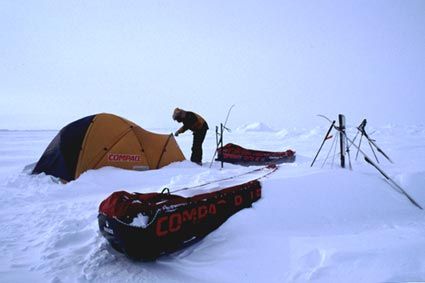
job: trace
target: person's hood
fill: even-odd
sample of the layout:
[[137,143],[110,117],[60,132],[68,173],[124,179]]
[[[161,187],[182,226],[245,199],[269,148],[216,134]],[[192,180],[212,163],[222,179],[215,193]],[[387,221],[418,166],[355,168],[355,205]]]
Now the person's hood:
[[186,113],[186,111],[183,111],[185,110],[179,108],[175,108],[172,116],[173,120],[181,121],[184,117]]

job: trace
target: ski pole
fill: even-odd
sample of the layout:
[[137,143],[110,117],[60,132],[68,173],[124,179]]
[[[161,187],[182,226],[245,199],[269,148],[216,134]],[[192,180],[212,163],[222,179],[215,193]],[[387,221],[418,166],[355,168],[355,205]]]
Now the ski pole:
[[358,128],[359,131],[361,131],[368,141],[377,162],[379,163],[379,162],[375,153],[372,147],[372,145],[376,148],[378,152],[382,154],[389,162],[394,163],[386,153],[380,148],[378,146],[374,141],[374,140],[370,138],[368,134],[366,132],[365,128],[367,121],[365,118]]
[[311,164],[311,168],[312,167],[316,160],[324,144],[328,138],[328,137],[336,122],[335,120],[334,120],[331,125],[325,136],[325,138],[324,138],[320,147],[314,159]]
[[376,164],[358,147],[354,144],[352,140],[351,140],[346,136],[348,141],[354,146],[358,149],[358,150],[364,157],[365,161],[374,167],[385,177],[387,181],[398,189],[400,193],[401,193],[414,205],[420,209],[423,210],[423,209],[407,192],[391,178]]
[[[231,131],[226,127],[228,120],[228,119],[230,115],[231,111],[235,105],[234,103],[229,109],[227,113],[227,115],[225,120],[224,127],[222,123],[221,126],[222,126],[222,130],[223,128],[229,131]],[[213,155],[213,157],[210,164],[209,168],[211,168],[213,163],[218,150],[218,144],[216,148],[216,149]],[[222,134],[223,136],[223,131],[221,131],[221,135],[220,140],[222,144],[223,139]],[[220,145],[223,147],[223,144]]]
[[[388,183],[389,183],[397,188],[399,192],[405,196],[410,202],[418,208],[422,210],[424,209],[406,192],[406,191],[391,178],[376,164],[367,156],[367,154],[360,149],[360,146],[355,145],[353,140],[349,139],[346,133],[344,131],[344,134],[347,140],[364,156],[365,161],[374,167],[384,176]],[[323,115],[317,115],[330,121],[332,121],[330,119]],[[333,125],[333,126],[337,131],[341,130],[337,127]],[[362,133],[365,134],[364,130]],[[365,135],[367,139],[367,134]]]

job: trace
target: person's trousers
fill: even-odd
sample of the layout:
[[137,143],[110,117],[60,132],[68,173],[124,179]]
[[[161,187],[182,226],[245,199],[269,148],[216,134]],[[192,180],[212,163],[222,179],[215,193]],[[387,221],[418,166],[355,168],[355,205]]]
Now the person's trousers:
[[191,161],[196,163],[200,165],[202,165],[202,156],[203,152],[202,149],[202,145],[206,135],[208,128],[203,128],[200,130],[196,130],[198,131],[193,132],[193,141],[192,148]]

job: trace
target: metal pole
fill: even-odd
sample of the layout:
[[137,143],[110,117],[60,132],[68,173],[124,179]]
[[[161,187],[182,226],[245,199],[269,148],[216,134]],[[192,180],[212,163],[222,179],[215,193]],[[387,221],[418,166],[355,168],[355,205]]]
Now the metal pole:
[[[363,133],[361,133],[359,144],[357,148],[358,148],[357,151],[355,160],[357,161],[358,156],[359,152],[359,149],[361,146],[363,135]],[[354,144],[354,139],[353,142]]]
[[219,136],[218,127],[218,126],[215,127],[216,139],[216,148],[214,154],[210,163],[209,169],[210,168],[211,168],[214,161],[214,160],[219,148],[219,139],[218,134]]
[[367,156],[365,152],[364,152],[351,140],[346,136],[348,141],[349,142],[358,149],[360,153],[364,156],[365,161],[377,169],[385,178],[388,182],[398,189],[398,191],[408,198],[411,203],[417,207],[422,210],[423,209],[407,192],[391,178],[376,164]]
[[[220,127],[220,145],[222,149],[223,147],[223,125],[221,122]],[[221,164],[221,168],[223,168],[223,162],[224,164],[223,159],[222,157]]]
[[344,168],[345,168],[345,142],[346,140],[344,136],[345,134],[345,117],[343,114],[339,114],[338,119],[339,117],[339,121],[340,139],[340,153],[341,167]]
[[311,164],[311,168],[313,166],[323,146],[326,141],[329,137],[329,135],[334,126],[336,121],[333,121],[323,140],[321,145],[314,159]]

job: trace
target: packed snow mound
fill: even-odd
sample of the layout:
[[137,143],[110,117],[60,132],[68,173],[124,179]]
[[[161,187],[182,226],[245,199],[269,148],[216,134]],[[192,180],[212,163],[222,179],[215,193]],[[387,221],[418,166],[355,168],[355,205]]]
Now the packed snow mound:
[[274,132],[274,130],[264,123],[260,122],[256,122],[256,123],[247,124],[241,127],[237,128],[237,131],[240,132]]

